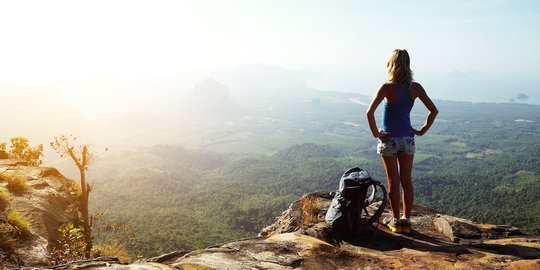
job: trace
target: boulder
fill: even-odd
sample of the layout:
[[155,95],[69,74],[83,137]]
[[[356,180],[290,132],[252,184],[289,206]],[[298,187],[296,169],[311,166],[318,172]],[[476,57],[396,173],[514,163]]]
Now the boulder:
[[334,193],[322,191],[304,195],[298,200],[291,203],[287,210],[284,211],[281,216],[275,218],[275,222],[271,225],[263,229],[259,234],[260,237],[268,237],[277,234],[296,232],[306,235],[312,236],[316,238],[326,240],[329,236],[330,228],[325,221],[326,212],[329,207]]
[[518,228],[506,225],[481,224],[468,220],[441,214],[437,214],[433,220],[433,224],[438,231],[450,240],[454,242],[461,242],[469,240],[488,239],[493,239],[521,234]]

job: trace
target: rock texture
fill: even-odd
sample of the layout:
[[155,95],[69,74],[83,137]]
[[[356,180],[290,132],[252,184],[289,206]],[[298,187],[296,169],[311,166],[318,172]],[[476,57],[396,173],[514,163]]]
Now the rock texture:
[[335,244],[331,240],[331,231],[324,222],[324,216],[332,195],[328,192],[319,192],[306,195],[292,204],[282,215],[276,218],[276,222],[262,231],[259,237],[236,241],[190,252],[175,252],[126,266],[110,260],[96,260],[92,262],[95,266],[91,266],[88,261],[74,264],[55,269],[242,269],[384,269],[525,269],[529,270],[540,269],[540,238],[521,234],[517,228],[487,224],[480,224],[467,220],[444,215],[420,206],[414,206],[412,219],[413,231],[408,235],[391,233],[382,226],[372,227],[364,235]]
[[[9,192],[10,202],[8,208],[17,211],[23,219],[27,221],[29,226],[29,233],[21,240],[15,242],[13,250],[8,252],[0,248],[0,265],[10,268],[23,265],[42,266],[50,266],[49,250],[59,237],[58,228],[63,224],[69,222],[75,223],[79,218],[79,208],[77,202],[80,192],[76,183],[64,177],[54,168],[50,168],[27,166],[26,162],[10,159],[2,159],[0,154],[0,186]],[[17,177],[25,179],[29,189],[19,191],[8,188],[8,178]]]

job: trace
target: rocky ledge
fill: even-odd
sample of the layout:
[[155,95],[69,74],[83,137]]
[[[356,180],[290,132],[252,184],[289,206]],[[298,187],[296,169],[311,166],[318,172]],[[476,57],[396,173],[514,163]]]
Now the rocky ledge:
[[[0,253],[0,270],[4,267],[11,268],[21,265],[46,266],[52,263],[49,255],[52,247],[59,238],[58,228],[62,225],[68,223],[75,223],[80,220],[79,203],[80,190],[77,184],[61,175],[56,169],[52,168],[30,166],[24,161],[8,159],[4,152],[0,150],[0,196]],[[20,220],[16,223],[23,225],[15,225],[13,219]],[[9,213],[15,213],[9,221]]]
[[[53,269],[254,269],[427,269],[540,269],[540,237],[522,235],[515,227],[475,223],[469,220],[448,216],[420,206],[414,206],[412,219],[413,231],[409,235],[391,233],[381,225],[372,227],[361,236],[355,239],[334,243],[328,227],[324,221],[324,217],[332,197],[330,192],[318,192],[305,195],[290,206],[273,224],[262,231],[259,237],[236,241],[190,252],[179,251],[127,265],[121,264],[116,260],[103,258],[60,266]],[[390,214],[387,208],[384,214]]]

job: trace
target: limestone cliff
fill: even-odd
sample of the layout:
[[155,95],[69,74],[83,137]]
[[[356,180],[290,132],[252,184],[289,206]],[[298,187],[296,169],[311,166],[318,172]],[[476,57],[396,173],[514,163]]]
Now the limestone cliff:
[[[26,162],[10,159],[5,155],[0,155],[0,182],[0,188],[3,193],[4,200],[0,201],[1,206],[0,225],[0,242],[4,244],[0,249],[0,265],[9,268],[17,266],[48,266],[50,263],[49,250],[59,237],[58,229],[62,224],[70,222],[75,223],[79,218],[79,207],[77,202],[80,192],[76,183],[64,177],[54,168],[28,166]],[[10,224],[8,213],[16,213],[17,218],[27,227],[24,231]],[[12,183],[17,180],[24,183],[18,186]]]
[[540,269],[540,237],[522,235],[517,228],[487,224],[478,224],[468,220],[448,216],[420,206],[413,207],[413,232],[408,235],[391,233],[382,226],[374,227],[358,238],[339,243],[332,243],[330,231],[324,221],[324,216],[331,200],[331,194],[327,192],[318,192],[306,195],[299,200],[292,203],[282,215],[276,218],[276,222],[262,231],[259,237],[222,244],[191,252],[179,251],[127,265],[120,264],[114,259],[100,259],[56,267],[56,269],[293,269],[327,270],[332,269],[525,269],[529,270]]

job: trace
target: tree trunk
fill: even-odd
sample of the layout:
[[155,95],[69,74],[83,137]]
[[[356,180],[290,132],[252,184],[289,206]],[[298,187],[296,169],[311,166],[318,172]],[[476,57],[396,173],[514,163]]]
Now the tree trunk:
[[88,188],[86,184],[85,177],[85,171],[84,167],[79,169],[80,171],[82,196],[81,197],[82,218],[83,222],[84,236],[86,244],[85,256],[87,259],[90,258],[92,246],[92,241],[91,237],[92,233],[92,228],[90,222],[88,207],[89,198],[89,194],[90,190]]

